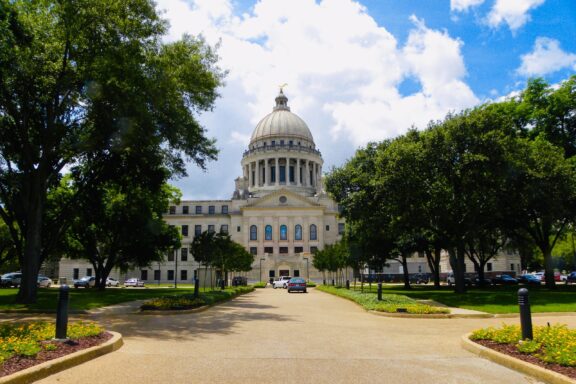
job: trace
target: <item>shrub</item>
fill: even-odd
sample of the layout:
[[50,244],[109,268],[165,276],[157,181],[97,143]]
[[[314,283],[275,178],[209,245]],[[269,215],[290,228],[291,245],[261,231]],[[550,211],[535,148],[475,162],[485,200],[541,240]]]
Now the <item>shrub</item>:
[[239,286],[235,287],[229,287],[224,290],[205,292],[200,293],[198,298],[194,298],[194,295],[178,295],[166,296],[149,300],[145,302],[140,306],[141,310],[181,310],[198,308],[205,305],[211,305],[254,290],[254,286]]
[[261,282],[258,282],[254,284],[253,285],[254,288],[265,288],[267,284],[267,282],[259,281]]
[[311,281],[307,281],[306,286],[309,287],[315,287],[318,285],[315,282]]

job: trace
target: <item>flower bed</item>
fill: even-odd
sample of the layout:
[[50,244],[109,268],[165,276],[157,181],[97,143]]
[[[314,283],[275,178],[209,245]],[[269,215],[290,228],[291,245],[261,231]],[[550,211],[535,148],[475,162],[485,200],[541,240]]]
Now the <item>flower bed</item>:
[[255,288],[252,286],[241,286],[228,288],[222,291],[213,291],[200,293],[198,298],[195,298],[193,294],[165,296],[149,300],[143,303],[140,308],[144,311],[149,310],[184,310],[198,308],[206,305],[210,305],[230,299],[244,293],[252,292]]
[[402,311],[411,314],[445,314],[449,313],[449,309],[436,307],[419,303],[413,299],[402,295],[382,295],[382,301],[378,301],[376,293],[364,293],[357,291],[327,286],[319,286],[316,289],[329,293],[351,300],[361,305],[366,309],[381,312],[393,313]]

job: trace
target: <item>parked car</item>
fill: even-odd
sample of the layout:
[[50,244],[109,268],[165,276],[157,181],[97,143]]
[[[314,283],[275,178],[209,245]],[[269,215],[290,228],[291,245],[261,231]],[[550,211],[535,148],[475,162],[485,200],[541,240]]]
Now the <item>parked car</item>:
[[291,276],[281,276],[281,277],[273,282],[273,287],[274,289],[279,288],[287,288],[288,281],[291,279]]
[[53,283],[51,279],[45,276],[41,275],[39,275],[37,280],[37,284],[39,288],[50,288],[50,287]]
[[562,272],[554,272],[554,280],[557,282],[561,282],[566,281],[567,277],[566,275],[561,273]]
[[143,287],[145,286],[144,281],[141,280],[137,278],[130,278],[125,281],[124,284],[125,287]]
[[572,283],[576,283],[576,271],[574,271],[569,274],[568,274],[566,279],[565,282],[567,284]]
[[472,280],[473,284],[477,287],[484,286],[491,286],[493,285],[493,281],[492,280],[488,278],[484,278],[483,280],[483,284],[481,284],[480,278],[477,276],[475,276]]
[[289,293],[299,291],[305,293],[307,293],[306,284],[306,280],[304,279],[299,277],[295,277],[295,278],[290,279],[287,284],[287,292]]
[[503,275],[497,275],[495,279],[493,279],[493,283],[496,285],[511,285],[518,284],[518,280],[506,274],[501,274]]
[[95,277],[93,276],[85,276],[80,279],[76,280],[73,281],[74,288],[78,288],[82,287],[87,288],[91,288],[95,286]]
[[13,272],[11,273],[7,273],[1,276],[0,279],[0,286],[3,287],[19,287],[21,283],[21,275],[23,275],[19,272]]
[[[449,286],[451,286],[455,284],[455,277],[453,273],[451,271],[447,277],[446,281]],[[465,285],[467,286],[471,286],[472,284],[472,280],[469,276],[465,276],[464,279]]]
[[232,286],[247,286],[247,277],[243,276],[234,276],[232,279]]
[[539,279],[541,282],[544,278],[544,272],[532,272],[534,273],[530,273]]
[[113,278],[109,277],[108,277],[106,281],[106,286],[109,287],[117,287],[119,285],[119,281]]
[[522,275],[517,278],[518,282],[527,285],[533,285],[538,286],[542,284],[542,281],[535,276],[531,274],[525,274],[523,275]]
[[424,273],[420,273],[416,274],[411,274],[409,277],[409,279],[410,283],[421,284],[428,284],[430,280],[429,275]]

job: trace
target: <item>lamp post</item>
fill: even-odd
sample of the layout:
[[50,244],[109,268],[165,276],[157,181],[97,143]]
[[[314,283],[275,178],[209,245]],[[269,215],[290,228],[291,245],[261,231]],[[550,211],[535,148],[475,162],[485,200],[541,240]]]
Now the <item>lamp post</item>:
[[174,287],[177,288],[177,283],[178,265],[178,254],[176,249],[174,249],[174,255],[175,265],[174,282]]
[[266,261],[264,260],[266,259],[262,258],[260,260],[260,269],[259,276],[260,282],[263,281],[262,278],[262,261]]
[[309,263],[309,259],[307,258],[303,258],[303,260],[306,260],[306,269],[307,277],[307,281],[309,281],[309,269],[308,265]]

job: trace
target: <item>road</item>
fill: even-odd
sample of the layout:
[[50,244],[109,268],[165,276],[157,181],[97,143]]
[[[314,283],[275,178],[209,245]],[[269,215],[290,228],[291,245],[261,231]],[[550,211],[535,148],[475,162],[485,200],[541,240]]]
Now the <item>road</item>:
[[[44,379],[40,383],[188,383],[370,383],[459,383],[515,383],[539,383],[533,379],[466,352],[460,346],[460,337],[469,331],[486,326],[518,322],[514,319],[413,319],[389,318],[368,313],[352,302],[313,290],[306,294],[288,294],[284,289],[261,289],[200,313],[171,315],[111,314],[97,316],[108,328],[123,333],[125,345],[118,351]],[[561,318],[539,317],[534,319],[535,324],[560,321],[576,326],[576,316],[566,316]]]

